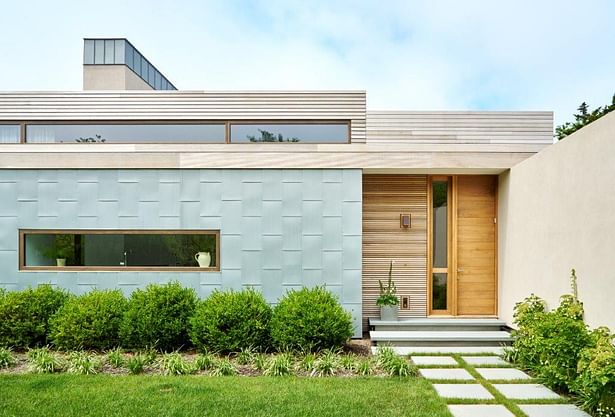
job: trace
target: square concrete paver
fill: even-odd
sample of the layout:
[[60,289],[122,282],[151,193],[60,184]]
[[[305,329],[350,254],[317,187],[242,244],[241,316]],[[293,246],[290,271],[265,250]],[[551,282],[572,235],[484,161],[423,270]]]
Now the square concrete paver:
[[436,391],[441,397],[445,398],[468,399],[492,399],[494,398],[481,384],[434,384],[433,386]]
[[509,365],[509,363],[505,361],[501,358],[497,356],[462,356],[463,360],[470,365],[479,365],[477,366],[484,365]]
[[531,379],[531,377],[522,371],[517,369],[511,368],[475,368],[476,371],[483,377],[488,380],[504,380],[527,379]]
[[495,405],[477,404],[475,405],[449,405],[448,407],[451,413],[455,417],[515,417],[507,408],[502,405]]
[[508,399],[559,399],[560,396],[543,385],[537,384],[494,384],[493,386]]
[[430,368],[426,369],[419,369],[422,376],[428,379],[459,380],[474,380],[474,377],[464,369],[452,368]]
[[411,360],[418,366],[425,365],[458,365],[457,361],[453,358],[449,356],[411,356]]
[[550,405],[519,405],[522,411],[528,415],[528,417],[590,417],[590,415],[581,410],[576,406],[568,404],[554,404]]

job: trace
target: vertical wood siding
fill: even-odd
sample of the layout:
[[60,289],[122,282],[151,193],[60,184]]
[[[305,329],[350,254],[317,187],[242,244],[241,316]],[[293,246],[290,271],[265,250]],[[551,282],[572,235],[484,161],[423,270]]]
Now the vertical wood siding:
[[[427,269],[427,177],[419,175],[363,175],[363,310],[364,326],[368,317],[378,317],[380,312],[375,302],[379,295],[378,280],[387,281],[390,261],[393,261],[393,277],[400,297],[410,296],[410,309],[400,309],[400,318],[425,317],[427,308]],[[407,229],[400,228],[400,213],[411,214],[411,227]]]

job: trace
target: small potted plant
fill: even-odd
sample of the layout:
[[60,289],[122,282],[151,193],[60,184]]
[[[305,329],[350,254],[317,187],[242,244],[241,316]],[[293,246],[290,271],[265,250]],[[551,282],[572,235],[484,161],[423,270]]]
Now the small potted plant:
[[61,267],[65,267],[68,258],[70,258],[73,254],[73,249],[72,240],[70,235],[57,235],[52,246],[47,249],[44,253],[46,257],[56,260],[56,266]]
[[379,281],[380,295],[377,300],[377,304],[380,308],[380,318],[384,321],[398,321],[399,304],[399,300],[397,297],[395,284],[392,279],[392,274],[393,260],[390,264],[387,284],[385,286],[380,279]]

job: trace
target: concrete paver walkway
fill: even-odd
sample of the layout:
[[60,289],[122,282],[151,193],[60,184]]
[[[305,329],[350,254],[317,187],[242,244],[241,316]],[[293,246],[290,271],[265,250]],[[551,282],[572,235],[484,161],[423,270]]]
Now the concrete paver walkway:
[[[419,367],[422,376],[431,380],[443,380],[451,383],[434,383],[433,387],[439,395],[449,401],[449,410],[454,417],[510,417],[515,415],[508,407],[509,403],[522,400],[533,404],[518,404],[519,408],[530,417],[590,417],[573,404],[564,404],[565,399],[543,385],[531,382],[531,376],[513,367],[498,356],[464,354],[463,356],[453,352],[444,352],[445,356],[424,356],[417,352],[412,352],[411,360]],[[490,393],[495,389],[509,401],[494,405],[495,396]],[[453,404],[473,399],[477,404]],[[467,383],[473,380],[477,383]]]

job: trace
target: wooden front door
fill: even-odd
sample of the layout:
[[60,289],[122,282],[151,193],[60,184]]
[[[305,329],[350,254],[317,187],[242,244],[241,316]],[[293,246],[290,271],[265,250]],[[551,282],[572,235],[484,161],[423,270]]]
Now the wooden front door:
[[456,211],[456,283],[455,287],[456,299],[456,315],[493,315],[497,314],[496,251],[496,200],[497,176],[457,176]]

